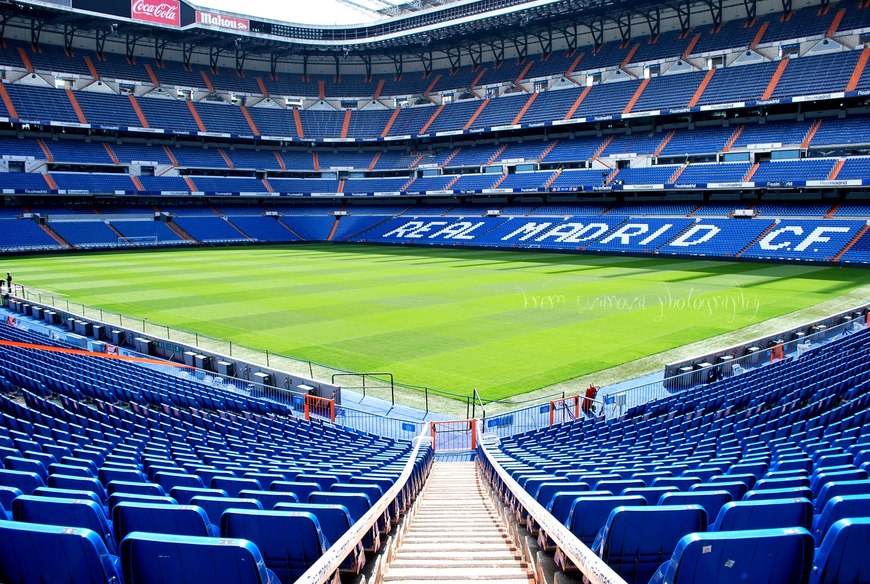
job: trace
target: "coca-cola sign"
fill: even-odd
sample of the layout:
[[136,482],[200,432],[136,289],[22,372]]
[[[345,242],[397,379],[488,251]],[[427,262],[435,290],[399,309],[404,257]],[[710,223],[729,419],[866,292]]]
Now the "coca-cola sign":
[[152,23],[180,27],[180,5],[179,0],[131,0],[131,13],[132,19]]
[[201,24],[216,27],[238,31],[248,31],[250,28],[250,21],[246,19],[209,12],[196,10],[196,16],[197,22]]

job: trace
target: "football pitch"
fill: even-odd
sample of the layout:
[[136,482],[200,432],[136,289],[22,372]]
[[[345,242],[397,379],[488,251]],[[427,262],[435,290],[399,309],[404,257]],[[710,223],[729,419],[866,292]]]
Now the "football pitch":
[[65,295],[70,301],[350,371],[391,371],[398,382],[435,388],[467,396],[475,386],[485,399],[498,399],[527,392],[810,307],[870,283],[870,270],[793,264],[788,265],[453,249],[305,244],[290,246],[145,251],[5,258],[0,261],[0,272],[11,271],[18,283]]

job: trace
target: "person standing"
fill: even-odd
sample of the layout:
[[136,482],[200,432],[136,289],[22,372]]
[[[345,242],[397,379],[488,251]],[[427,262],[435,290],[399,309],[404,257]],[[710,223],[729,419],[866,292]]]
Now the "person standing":
[[12,291],[12,284],[13,278],[10,272],[7,272],[6,277],[7,288],[9,293],[13,292]]

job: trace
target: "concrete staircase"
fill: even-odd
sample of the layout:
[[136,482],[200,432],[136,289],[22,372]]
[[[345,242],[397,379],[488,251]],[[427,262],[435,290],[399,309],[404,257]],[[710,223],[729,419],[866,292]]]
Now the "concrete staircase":
[[440,582],[478,583],[484,581],[512,584],[531,584],[535,582],[532,572],[511,540],[507,526],[502,521],[473,462],[436,462],[412,517],[387,567],[382,582],[394,584]]

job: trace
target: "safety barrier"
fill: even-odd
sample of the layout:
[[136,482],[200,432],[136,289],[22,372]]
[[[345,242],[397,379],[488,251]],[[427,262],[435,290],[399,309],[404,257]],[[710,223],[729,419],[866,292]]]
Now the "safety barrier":
[[490,453],[489,446],[497,441],[481,437],[481,441],[477,449],[477,461],[482,473],[505,502],[514,503],[523,509],[547,534],[570,561],[579,569],[590,584],[627,584],[622,578],[590,549],[577,538],[518,484],[497,462]]

